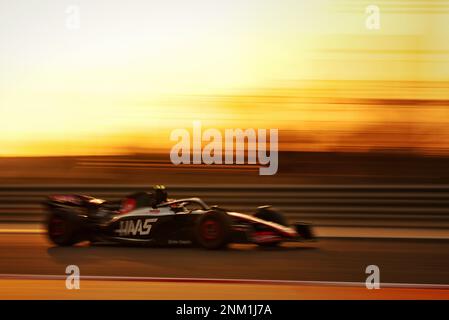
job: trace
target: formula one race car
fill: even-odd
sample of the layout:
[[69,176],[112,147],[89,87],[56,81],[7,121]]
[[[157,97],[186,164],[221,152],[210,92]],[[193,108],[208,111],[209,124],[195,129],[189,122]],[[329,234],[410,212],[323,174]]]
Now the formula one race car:
[[215,206],[210,207],[199,198],[191,198],[175,200],[169,200],[164,186],[156,186],[151,193],[143,192],[132,194],[120,201],[111,202],[83,195],[52,195],[44,203],[48,213],[47,225],[48,235],[51,241],[57,245],[64,246],[70,246],[82,241],[90,241],[94,243],[109,242],[133,244],[175,245],[194,244],[210,249],[217,249],[226,247],[230,243],[255,243],[262,246],[275,246],[285,241],[293,241],[310,240],[314,238],[310,225],[303,223],[296,223],[290,226],[282,215],[268,206],[259,207],[253,215],[234,212]]

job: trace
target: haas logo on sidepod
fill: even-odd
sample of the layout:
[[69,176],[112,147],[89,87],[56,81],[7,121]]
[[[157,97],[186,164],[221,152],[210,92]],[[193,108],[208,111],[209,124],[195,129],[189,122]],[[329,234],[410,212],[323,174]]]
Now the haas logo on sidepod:
[[114,231],[120,235],[118,236],[137,235],[149,235],[151,230],[152,224],[153,223],[157,221],[159,219],[145,219],[142,224],[142,219],[140,219],[136,221],[132,220],[120,221],[119,228]]

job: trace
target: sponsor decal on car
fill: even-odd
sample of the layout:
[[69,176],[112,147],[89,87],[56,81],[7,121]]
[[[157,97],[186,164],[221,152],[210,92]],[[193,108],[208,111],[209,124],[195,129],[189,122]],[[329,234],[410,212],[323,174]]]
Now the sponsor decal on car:
[[168,240],[168,242],[166,243],[173,245],[177,245],[175,244],[182,245],[187,245],[192,243],[192,241],[188,240]]
[[120,227],[114,231],[120,235],[118,236],[139,235],[149,235],[151,230],[152,224],[158,220],[159,219],[146,219],[130,220],[120,221],[119,226]]

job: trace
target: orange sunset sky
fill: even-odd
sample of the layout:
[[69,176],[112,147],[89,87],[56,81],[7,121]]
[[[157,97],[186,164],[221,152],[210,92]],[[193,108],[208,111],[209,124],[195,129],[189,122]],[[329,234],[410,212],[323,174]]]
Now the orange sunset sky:
[[[177,128],[191,128],[193,120],[201,120],[204,127],[231,128],[279,128],[282,150],[367,150],[379,148],[415,148],[423,152],[446,153],[449,147],[449,1],[386,1],[326,0],[302,1],[298,0],[162,1],[48,1],[0,1],[0,156],[70,155],[79,154],[110,154],[143,151],[165,150],[174,144],[169,139],[170,131]],[[364,9],[372,3],[380,8],[380,30],[368,30],[365,25],[367,14]],[[67,21],[73,16],[72,4],[79,14],[79,28],[68,28]]]

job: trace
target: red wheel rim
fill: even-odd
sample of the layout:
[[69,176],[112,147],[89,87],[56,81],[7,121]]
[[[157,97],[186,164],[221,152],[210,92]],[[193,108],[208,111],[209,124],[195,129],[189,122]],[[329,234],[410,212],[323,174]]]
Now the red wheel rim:
[[220,234],[220,226],[216,221],[212,220],[206,220],[202,225],[202,234],[205,239],[209,240],[213,240],[218,238]]
[[51,235],[55,237],[63,235],[65,230],[65,224],[63,219],[57,218],[56,217],[51,219],[49,229]]

